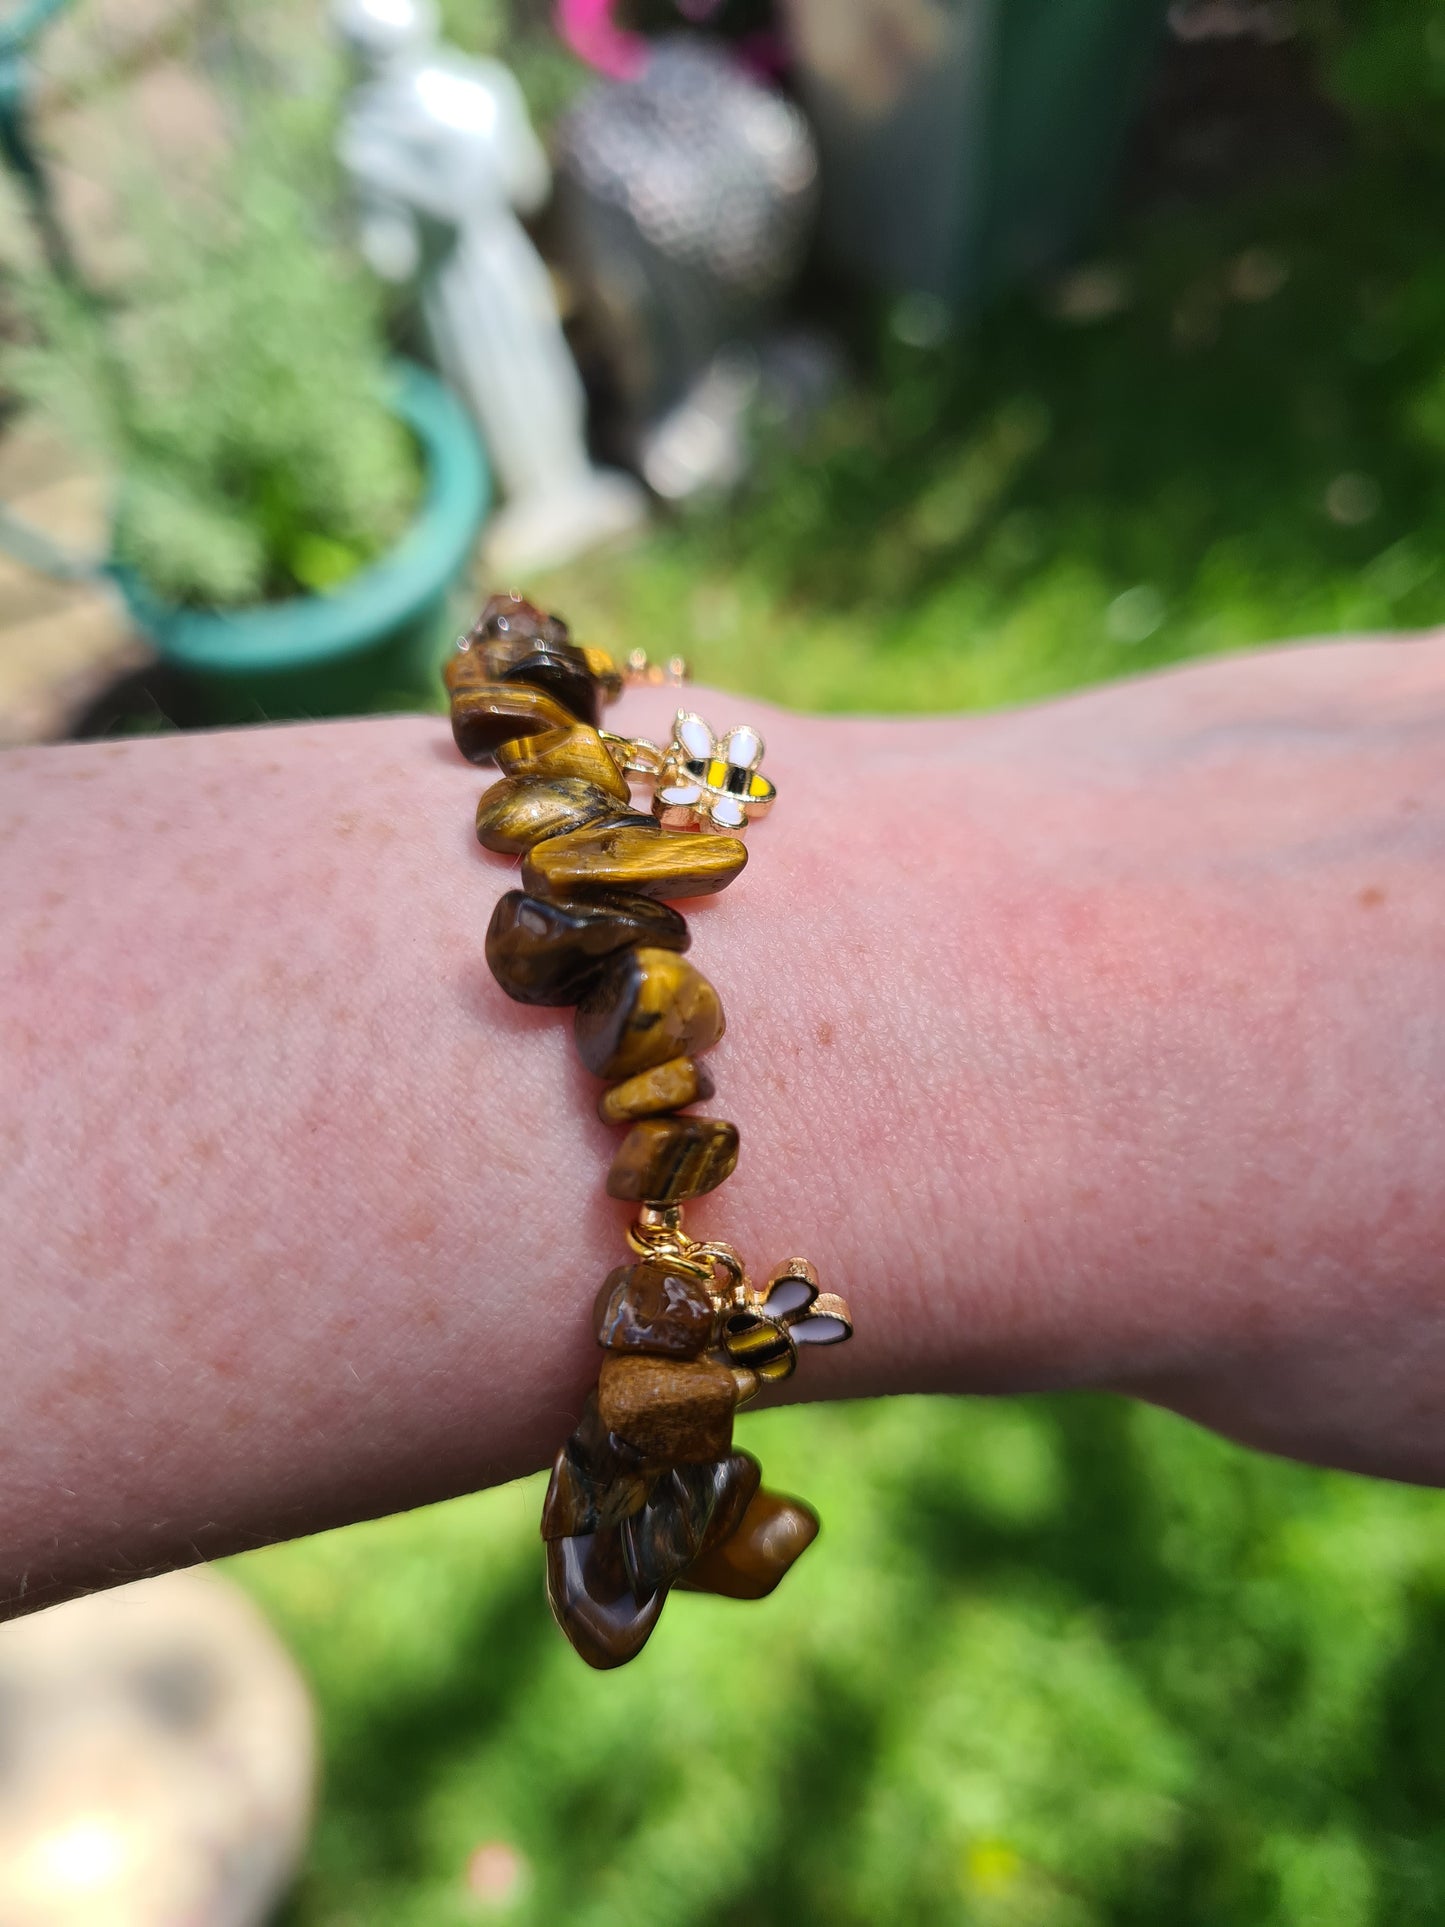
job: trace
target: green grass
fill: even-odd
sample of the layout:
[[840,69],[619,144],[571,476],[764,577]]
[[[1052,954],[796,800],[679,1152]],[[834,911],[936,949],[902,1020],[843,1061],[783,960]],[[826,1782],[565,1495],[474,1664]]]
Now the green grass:
[[[590,1675],[552,1631],[541,1596],[537,1482],[252,1556],[231,1568],[271,1610],[317,1687],[325,1753],[324,1795],[312,1859],[290,1916],[296,1927],[440,1927],[492,1917],[526,1927],[766,1927],[791,1923],[1080,1927],[1424,1927],[1445,1915],[1445,1498],[1268,1462],[1144,1408],[1077,1399],[1010,1403],[911,1401],[750,1417],[739,1428],[776,1483],[818,1500],[825,1536],[777,1596],[757,1608],[679,1597],[645,1655],[622,1675]],[[1356,164],[1315,187],[1111,240],[1129,303],[1107,321],[1068,326],[1021,297],[946,352],[884,345],[881,370],[804,451],[775,451],[752,499],[552,579],[547,592],[589,636],[691,650],[698,672],[738,689],[813,707],[917,709],[1026,700],[1091,679],[1282,636],[1429,623],[1445,614],[1445,273],[1439,243],[1443,167],[1389,103],[1439,93],[1438,12],[1376,4],[1373,29],[1338,64],[1367,107]],[[514,1847],[528,1873],[511,1901],[489,1907],[466,1890],[468,1856],[489,1841]]]
[[[326,1757],[322,1819],[293,1918],[299,1927],[446,1927],[490,1916],[533,1927],[664,1927],[664,1923],[973,1922],[985,1926],[1359,1927],[1437,1922],[1445,1905],[1445,1498],[1255,1458],[1158,1413],[1098,1399],[1012,1403],[903,1401],[755,1416],[740,1427],[777,1485],[810,1493],[824,1513],[825,1536],[773,1599],[757,1607],[682,1596],[641,1658],[622,1674],[589,1674],[553,1632],[540,1596],[537,1482],[249,1557],[232,1567],[270,1608],[318,1689]],[[465,1868],[475,1847],[497,1840],[515,1847],[530,1872],[512,1904],[488,1910],[466,1893]]]

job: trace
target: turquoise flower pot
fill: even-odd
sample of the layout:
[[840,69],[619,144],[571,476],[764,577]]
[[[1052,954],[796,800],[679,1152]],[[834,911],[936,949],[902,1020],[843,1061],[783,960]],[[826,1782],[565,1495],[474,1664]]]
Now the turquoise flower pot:
[[175,720],[242,722],[409,708],[436,691],[436,672],[453,619],[451,597],[470,558],[490,499],[490,474],[469,417],[445,386],[413,364],[401,363],[391,373],[393,406],[417,439],[425,478],[416,519],[391,551],[331,592],[229,611],[200,610],[164,603],[132,570],[114,563],[110,570],[134,620],[177,679],[195,713]]

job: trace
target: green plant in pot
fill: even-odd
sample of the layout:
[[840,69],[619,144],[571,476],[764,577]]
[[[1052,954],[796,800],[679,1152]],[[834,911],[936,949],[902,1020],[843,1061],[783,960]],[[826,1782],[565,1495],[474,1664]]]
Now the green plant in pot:
[[426,687],[446,632],[449,596],[469,558],[486,503],[486,471],[470,424],[447,392],[418,368],[389,361],[374,289],[299,185],[308,175],[294,151],[250,135],[204,184],[131,195],[137,263],[114,302],[94,302],[40,273],[28,287],[33,340],[9,356],[9,378],[100,454],[116,478],[110,569],[135,619],[191,690],[196,714],[208,719],[325,713],[402,703]]

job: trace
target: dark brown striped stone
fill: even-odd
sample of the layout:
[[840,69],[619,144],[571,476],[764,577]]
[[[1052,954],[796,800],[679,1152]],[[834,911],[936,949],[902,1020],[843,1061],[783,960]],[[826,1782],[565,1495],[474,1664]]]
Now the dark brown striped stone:
[[589,1533],[620,1523],[644,1503],[657,1474],[645,1469],[641,1454],[607,1431],[598,1413],[595,1393],[589,1395],[579,1426],[557,1454],[543,1509],[541,1526],[544,1539]]
[[629,1516],[621,1530],[622,1549],[635,1592],[640,1596],[674,1584],[696,1560],[736,1530],[760,1484],[760,1465],[750,1454],[739,1452],[712,1463],[676,1466],[657,1480],[645,1504]]
[[736,1126],[721,1119],[676,1116],[641,1120],[632,1126],[613,1160],[605,1188],[614,1198],[663,1206],[681,1203],[714,1189],[730,1176],[737,1163],[739,1140]]
[[556,1007],[580,1002],[620,950],[643,944],[650,954],[664,955],[685,949],[691,936],[680,913],[649,898],[618,892],[599,893],[589,898],[552,898],[516,890],[504,893],[494,909],[485,940],[486,961],[501,988],[517,1002]]
[[592,1533],[548,1540],[546,1550],[547,1598],[557,1623],[580,1656],[592,1667],[603,1671],[626,1663],[642,1649],[662,1610],[667,1591],[661,1588],[638,1597],[627,1567],[618,1527],[610,1527]]
[[522,684],[483,682],[461,686],[453,695],[451,705],[452,730],[457,747],[470,762],[479,763],[491,759],[505,742],[548,734],[571,727],[571,715],[545,691]]
[[643,812],[632,812],[614,794],[580,778],[564,778],[542,781],[506,776],[485,791],[477,805],[476,836],[485,848],[504,855],[522,855],[541,840],[601,821],[641,820]]

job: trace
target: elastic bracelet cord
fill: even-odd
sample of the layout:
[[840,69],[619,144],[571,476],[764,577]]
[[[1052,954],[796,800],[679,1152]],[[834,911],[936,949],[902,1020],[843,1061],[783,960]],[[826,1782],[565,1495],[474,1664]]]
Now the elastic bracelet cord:
[[[665,747],[603,731],[600,711],[631,680],[682,682],[680,660],[659,669],[638,651],[625,664],[572,642],[565,623],[513,594],[491,598],[445,668],[454,736],[463,756],[503,771],[478,803],[476,833],[486,849],[522,861],[521,886],[499,899],[486,936],[487,963],[504,993],[522,1003],[575,1008],[574,1035],[582,1063],[605,1083],[598,1114],[625,1131],[607,1177],[607,1193],[639,1208],[626,1235],[631,1257],[604,1277],[593,1313],[602,1367],[576,1430],[558,1451],[542,1514],[548,1600],[559,1625],[583,1659],[598,1669],[621,1665],[641,1651],[674,1587],[752,1600],[769,1594],[819,1531],[810,1507],[763,1488],[758,1460],[732,1446],[734,1412],[764,1385],[793,1373],[800,1345],[839,1343],[853,1332],[848,1305],[820,1287],[808,1261],[788,1258],[757,1288],[731,1244],[688,1236],[682,1208],[730,1177],[740,1152],[737,1125],[687,1109],[715,1094],[701,1057],[724,1033],[723,1009],[715,988],[686,957],[691,932],[669,900],[714,893],[732,883],[748,861],[742,833],[776,800],[757,731],[742,725],[718,740],[699,716],[680,709]],[[651,789],[650,808],[634,806],[630,777]]]

